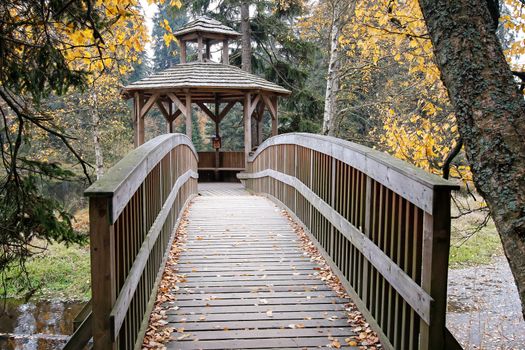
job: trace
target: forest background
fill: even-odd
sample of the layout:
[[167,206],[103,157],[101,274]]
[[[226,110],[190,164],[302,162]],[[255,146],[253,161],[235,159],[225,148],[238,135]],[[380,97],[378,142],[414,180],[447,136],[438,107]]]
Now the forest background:
[[[67,24],[59,30],[66,65],[84,73],[76,77],[58,77],[57,81],[79,82],[49,88],[30,67],[13,80],[18,83],[1,91],[3,164],[19,164],[19,173],[6,172],[6,179],[15,179],[15,187],[3,186],[0,214],[4,223],[21,222],[26,235],[13,246],[6,243],[12,235],[7,224],[2,228],[1,291],[10,296],[89,299],[89,264],[86,202],[81,195],[90,180],[98,178],[133,148],[131,106],[120,97],[120,87],[178,63],[178,45],[171,32],[196,16],[207,15],[241,31],[248,30],[251,55],[251,71],[292,91],[292,96],[281,101],[279,133],[299,131],[327,134],[382,150],[438,175],[452,178],[462,184],[462,191],[454,196],[454,232],[451,260],[453,266],[488,262],[495,255],[502,254],[501,245],[486,204],[474,188],[452,106],[436,65],[432,45],[418,1],[263,0],[251,1],[166,0],[157,2],[151,39],[148,34],[141,4],[135,0],[95,2],[98,19],[106,25],[96,41],[93,28]],[[513,72],[521,72],[523,63],[525,14],[520,0],[505,0],[498,3],[499,23],[496,33]],[[234,110],[221,124],[224,150],[243,149],[242,112]],[[196,110],[194,117],[193,141],[198,151],[211,150],[210,139],[215,131],[212,122]],[[167,131],[163,116],[154,112],[146,119],[146,140]],[[32,13],[17,13],[14,6],[5,10],[5,23],[19,21]],[[232,46],[231,64],[241,66],[243,42]],[[242,5],[249,7],[249,28],[241,28]],[[16,110],[30,111],[29,123]],[[179,119],[175,130],[183,133],[184,127]],[[5,64],[21,62],[6,56]],[[38,38],[20,28],[21,35]],[[145,47],[149,42],[153,54],[151,58]],[[270,135],[270,126],[265,124],[265,137]]]

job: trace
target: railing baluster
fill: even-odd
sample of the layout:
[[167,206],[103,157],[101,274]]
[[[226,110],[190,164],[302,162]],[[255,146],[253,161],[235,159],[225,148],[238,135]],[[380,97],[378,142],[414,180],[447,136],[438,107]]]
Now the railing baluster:
[[149,315],[155,296],[155,289],[161,275],[161,269],[167,254],[175,220],[182,212],[184,206],[192,196],[196,195],[197,155],[190,141],[184,134],[170,134],[157,137],[133,151],[108,172],[105,176],[86,191],[86,195],[90,197],[90,220],[92,279],[92,330],[95,350],[104,349],[130,349],[140,347]]
[[450,233],[450,191],[458,187],[374,150],[333,138],[306,134],[286,134],[274,137],[262,144],[248,162],[251,171],[239,174],[250,190],[270,194],[299,218],[320,249],[330,257],[329,262],[380,337],[384,347],[388,349],[441,349],[445,338],[446,274]]

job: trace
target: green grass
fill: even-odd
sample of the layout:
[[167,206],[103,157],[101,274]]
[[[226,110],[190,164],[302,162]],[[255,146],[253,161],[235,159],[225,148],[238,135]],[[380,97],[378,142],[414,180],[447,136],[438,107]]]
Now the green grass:
[[[27,268],[31,282],[32,287],[39,286],[32,298],[41,299],[84,300],[90,299],[90,267],[89,246],[87,245],[82,247],[75,245],[67,247],[63,244],[51,244],[46,252],[31,259],[27,264]],[[13,278],[18,274],[18,270],[10,270],[8,274],[7,292],[8,297],[21,298],[25,296],[30,290],[21,283],[20,279]],[[0,288],[0,294],[4,291]]]
[[[502,255],[503,251],[500,239],[492,220],[488,220],[485,226],[478,232],[472,234],[473,230],[484,220],[485,214],[479,213],[472,213],[453,220],[452,221],[452,227],[451,246],[449,259],[450,267],[457,268],[491,263],[493,257]],[[477,205],[469,199],[471,207]],[[463,197],[463,201],[467,200]],[[453,208],[453,215],[455,214]]]

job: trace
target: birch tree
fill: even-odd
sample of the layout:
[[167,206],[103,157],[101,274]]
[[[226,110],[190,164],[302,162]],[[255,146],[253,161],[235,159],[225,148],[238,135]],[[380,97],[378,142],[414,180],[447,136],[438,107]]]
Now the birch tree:
[[331,22],[330,29],[330,41],[329,58],[326,82],[325,104],[324,109],[322,131],[323,134],[334,135],[334,126],[335,116],[337,112],[337,99],[340,88],[340,71],[342,55],[341,50],[340,39],[344,27],[348,20],[353,14],[355,10],[355,0],[327,0],[326,5],[330,13],[330,18]]

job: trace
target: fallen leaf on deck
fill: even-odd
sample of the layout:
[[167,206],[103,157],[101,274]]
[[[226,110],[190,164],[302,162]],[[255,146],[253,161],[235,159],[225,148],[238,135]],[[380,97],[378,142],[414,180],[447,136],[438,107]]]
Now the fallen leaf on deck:
[[329,344],[333,347],[339,349],[341,346],[340,342],[336,339],[335,339]]

